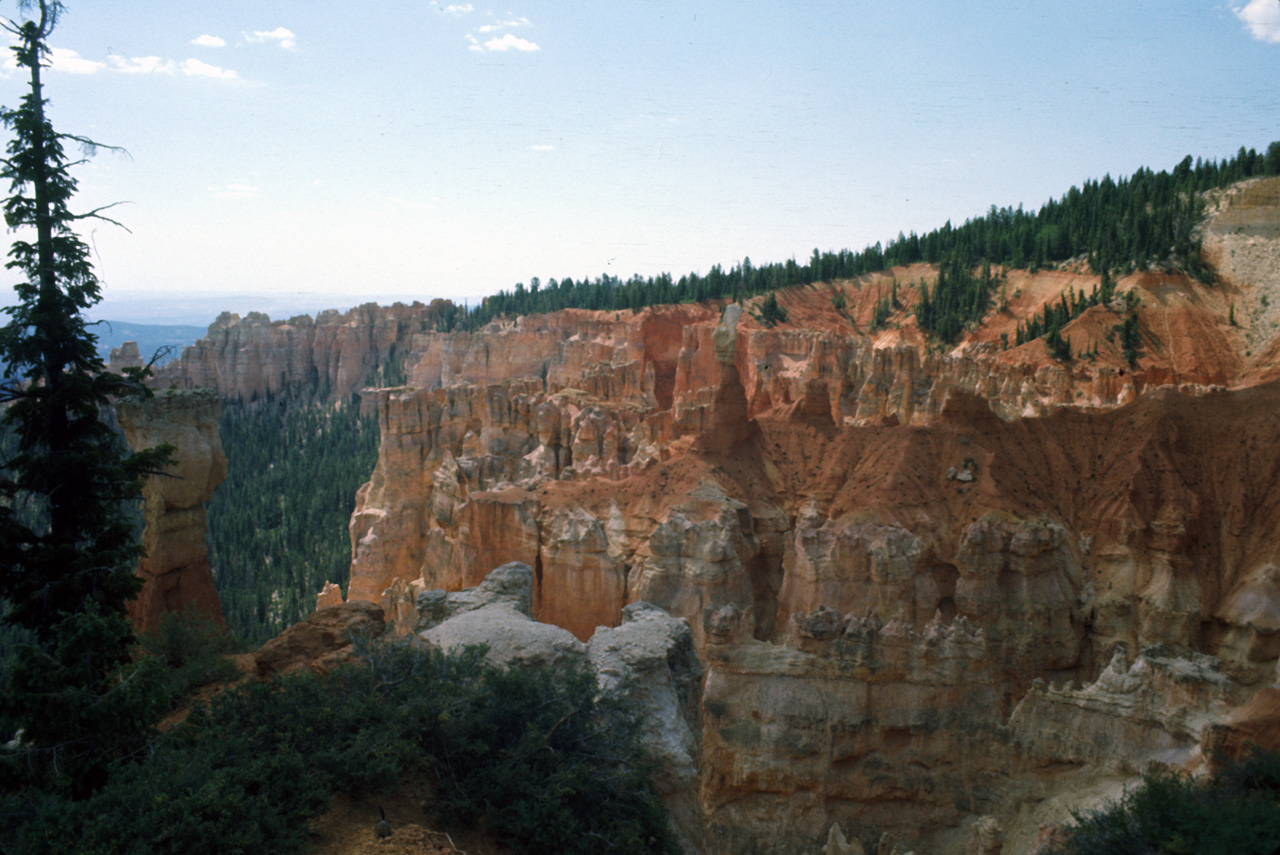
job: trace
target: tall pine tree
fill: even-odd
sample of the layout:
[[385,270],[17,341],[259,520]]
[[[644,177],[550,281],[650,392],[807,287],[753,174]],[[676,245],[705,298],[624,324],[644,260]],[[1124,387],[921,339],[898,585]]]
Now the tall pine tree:
[[91,154],[94,144],[85,138],[55,132],[47,117],[41,77],[49,36],[62,9],[56,0],[23,3],[21,8],[38,10],[38,19],[2,24],[14,36],[17,65],[29,75],[29,89],[17,108],[0,111],[0,120],[13,133],[0,172],[11,183],[3,214],[16,235],[6,267],[24,277],[15,287],[18,304],[4,309],[11,319],[0,331],[0,361],[6,364],[0,390],[4,424],[17,435],[16,451],[0,462],[0,591],[7,623],[26,629],[30,642],[20,650],[0,699],[2,719],[21,728],[21,737],[0,754],[6,778],[58,785],[81,794],[104,782],[109,761],[136,746],[154,717],[159,696],[130,660],[133,637],[125,606],[142,584],[133,572],[140,550],[131,503],[139,499],[143,477],[165,463],[168,448],[131,454],[100,415],[113,397],[145,393],[140,372],[124,377],[106,372],[83,312],[100,300],[100,287],[90,263],[89,249],[73,230],[78,220],[103,217],[100,210],[77,214],[67,207],[77,187],[64,146],[71,143]]

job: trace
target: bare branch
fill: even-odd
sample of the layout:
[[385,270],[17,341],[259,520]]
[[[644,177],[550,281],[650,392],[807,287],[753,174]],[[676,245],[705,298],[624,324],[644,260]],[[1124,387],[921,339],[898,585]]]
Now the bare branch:
[[131,230],[126,226],[114,219],[101,215],[100,212],[123,204],[132,204],[132,202],[126,201],[120,201],[101,206],[85,213],[77,214],[68,214],[67,219],[74,221],[89,219],[95,219],[107,222],[117,226],[132,234]]
[[[82,151],[87,158],[94,156],[99,149],[105,150],[118,155],[131,159],[131,154],[124,147],[103,143],[81,135],[65,133],[58,133],[54,136],[60,140],[66,140],[74,142],[80,145]],[[86,162],[82,160],[76,163]]]

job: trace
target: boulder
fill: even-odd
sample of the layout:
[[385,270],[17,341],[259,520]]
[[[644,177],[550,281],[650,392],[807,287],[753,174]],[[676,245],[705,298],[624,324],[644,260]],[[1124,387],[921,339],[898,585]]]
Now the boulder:
[[488,646],[486,659],[494,665],[549,667],[586,664],[586,646],[567,630],[535,621],[532,616],[533,569],[526,564],[512,561],[493,570],[479,586],[451,593],[436,589],[422,592],[418,598],[418,636],[430,645],[446,650],[484,644]]

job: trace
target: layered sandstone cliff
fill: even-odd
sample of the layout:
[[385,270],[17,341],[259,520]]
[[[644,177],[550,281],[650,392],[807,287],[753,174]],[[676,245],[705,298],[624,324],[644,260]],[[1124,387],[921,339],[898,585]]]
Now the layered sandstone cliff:
[[152,384],[157,387],[206,388],[215,390],[224,401],[246,403],[282,397],[313,397],[326,401],[346,401],[376,379],[379,371],[395,373],[403,369],[403,346],[412,334],[435,326],[442,310],[439,300],[428,306],[420,303],[382,307],[369,303],[343,313],[333,310],[322,312],[313,320],[308,314],[273,322],[267,315],[253,311],[245,316],[224,312],[211,324],[205,339],[184,348],[179,358],[157,369]]
[[149,478],[143,490],[144,527],[141,540],[146,554],[140,559],[136,573],[145,581],[139,596],[130,603],[130,614],[137,631],[155,630],[165,612],[178,611],[193,605],[221,625],[221,609],[207,555],[205,506],[215,489],[226,477],[227,463],[218,435],[220,401],[211,390],[161,392],[146,400],[119,401],[114,408],[128,445],[136,450],[167,444],[173,447],[172,465],[163,473]]

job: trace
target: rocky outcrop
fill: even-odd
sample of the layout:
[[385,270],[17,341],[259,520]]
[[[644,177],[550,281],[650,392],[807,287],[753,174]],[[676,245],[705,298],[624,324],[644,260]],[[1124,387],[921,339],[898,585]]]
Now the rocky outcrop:
[[215,489],[226,477],[227,463],[218,435],[219,402],[213,391],[199,390],[186,392],[166,391],[144,400],[119,401],[114,408],[129,447],[141,449],[167,444],[173,447],[172,465],[162,474],[149,477],[143,491],[144,526],[141,541],[146,554],[138,562],[137,573],[144,581],[142,590],[129,607],[136,631],[156,629],[163,614],[195,606],[221,626],[222,613],[207,555],[205,506]]
[[1203,730],[1218,720],[1240,699],[1239,689],[1219,669],[1218,659],[1201,654],[1171,651],[1158,646],[1145,649],[1131,663],[1123,647],[1118,648],[1106,668],[1090,683],[1076,690],[1070,683],[1059,686],[1038,681],[1023,697],[1008,722],[1017,750],[1037,757],[1038,762],[1103,766],[1130,774],[1139,774],[1150,760],[1158,759],[1186,761],[1198,746]]
[[120,373],[129,368],[144,368],[145,362],[140,353],[138,343],[134,341],[126,341],[119,346],[111,349],[107,365],[108,370],[116,373]]
[[686,852],[703,851],[703,829],[702,812],[698,797],[701,724],[701,693],[702,671],[688,623],[647,602],[637,601],[624,607],[620,626],[598,628],[587,643],[588,660],[603,692],[624,693],[640,713],[643,722],[641,741],[655,765],[654,785],[670,811],[672,823]]
[[1203,254],[1223,284],[1220,299],[1228,304],[1229,315],[1235,322],[1235,334],[1244,342],[1246,363],[1260,381],[1280,377],[1280,343],[1277,338],[1280,327],[1280,177],[1250,179],[1212,195],[1211,215],[1202,228]]
[[376,605],[359,600],[319,609],[303,621],[288,628],[253,654],[257,677],[263,677],[303,670],[327,673],[333,666],[349,659],[358,640],[372,641],[380,637],[385,629],[382,610]]
[[702,816],[698,796],[701,670],[689,624],[646,602],[631,603],[624,610],[622,622],[617,628],[600,627],[585,645],[564,629],[532,619],[533,568],[514,561],[491,571],[478,586],[451,593],[437,588],[417,594],[417,635],[424,643],[449,651],[485,644],[487,661],[501,667],[590,668],[603,692],[625,697],[642,715],[641,743],[655,765],[654,785],[671,812],[671,822],[686,852],[702,851]]
[[524,563],[512,562],[495,569],[476,587],[452,593],[437,589],[422,591],[417,598],[417,630],[419,637],[434,647],[451,650],[482,644],[488,647],[486,659],[493,664],[503,666],[558,667],[585,666],[586,646],[565,629],[536,621],[532,617],[533,569]]

